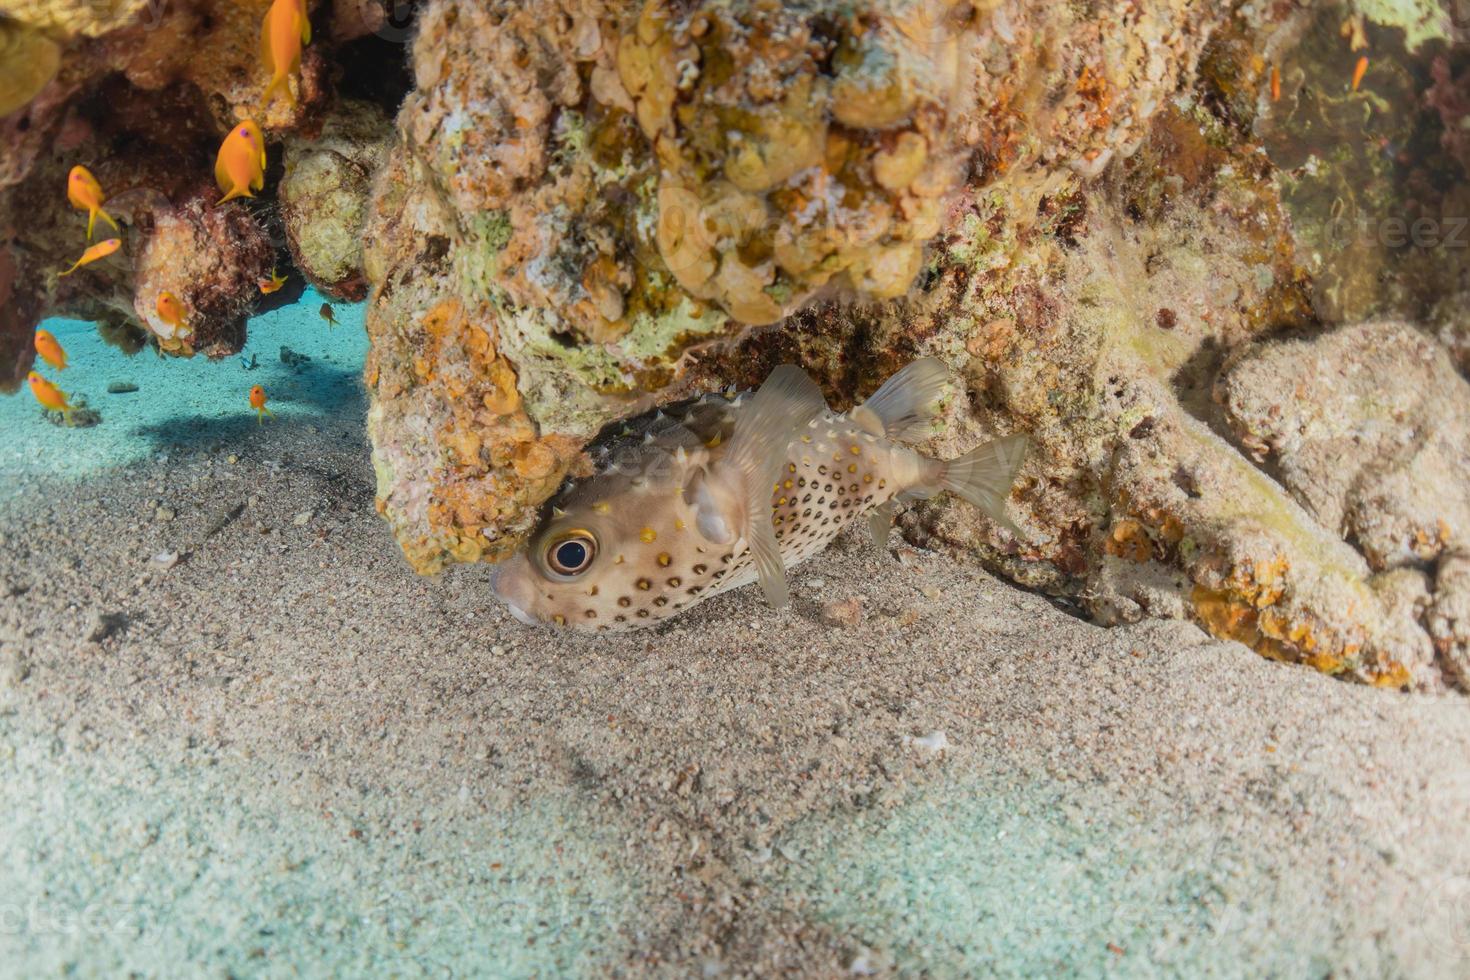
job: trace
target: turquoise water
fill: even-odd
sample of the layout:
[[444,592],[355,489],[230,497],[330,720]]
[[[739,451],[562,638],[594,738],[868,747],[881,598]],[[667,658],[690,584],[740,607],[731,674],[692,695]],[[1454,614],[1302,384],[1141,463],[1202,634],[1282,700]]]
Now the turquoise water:
[[[330,330],[317,312],[326,298],[308,288],[297,302],[250,318],[243,354],[213,362],[201,356],[188,359],[158,356],[149,348],[131,357],[104,342],[92,322],[55,318],[43,322],[68,352],[69,368],[59,372],[38,361],[37,369],[76,401],[78,394],[103,415],[100,425],[69,429],[49,422],[25,385],[14,395],[0,397],[0,470],[10,475],[43,474],[83,475],[180,450],[228,451],[235,446],[266,444],[283,426],[344,424],[360,427],[363,412],[361,374],[368,345],[363,327],[364,304],[333,304],[339,326]],[[247,394],[255,383],[264,386],[274,418],[259,426]],[[295,371],[280,360],[283,345],[312,359]],[[110,394],[106,388],[119,380],[138,385],[136,393]],[[243,366],[254,355],[256,368]]]

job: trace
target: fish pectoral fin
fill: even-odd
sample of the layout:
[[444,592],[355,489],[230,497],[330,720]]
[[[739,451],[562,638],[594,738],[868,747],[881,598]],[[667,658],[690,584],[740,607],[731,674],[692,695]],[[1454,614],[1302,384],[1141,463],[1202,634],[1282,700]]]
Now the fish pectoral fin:
[[827,410],[820,390],[805,372],[791,364],[777,367],[738,414],[723,461],[742,492],[744,513],[740,516],[744,533],[762,589],[772,607],[780,608],[788,603],[789,595],[784,568],[771,514],[772,489],[788,454],[793,435]]
[[778,541],[775,536],[774,528],[767,508],[762,508],[760,513],[753,513],[746,537],[760,586],[769,605],[776,610],[785,607],[789,601],[789,589]]
[[881,424],[881,430],[873,433],[895,441],[910,442],[923,437],[925,428],[936,415],[936,405],[951,380],[951,370],[938,358],[926,357],[912,362],[891,377],[849,417],[866,430]]
[[870,512],[868,519],[870,528],[875,544],[880,551],[887,552],[896,503],[891,499]]

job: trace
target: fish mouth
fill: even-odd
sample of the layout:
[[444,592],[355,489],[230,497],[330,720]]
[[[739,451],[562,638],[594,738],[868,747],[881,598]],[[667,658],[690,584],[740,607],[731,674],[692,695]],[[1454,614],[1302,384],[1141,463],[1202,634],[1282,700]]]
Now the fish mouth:
[[544,625],[540,620],[524,608],[523,601],[515,593],[520,580],[514,573],[515,566],[522,561],[518,556],[494,568],[491,579],[491,589],[515,619],[525,625],[534,627]]

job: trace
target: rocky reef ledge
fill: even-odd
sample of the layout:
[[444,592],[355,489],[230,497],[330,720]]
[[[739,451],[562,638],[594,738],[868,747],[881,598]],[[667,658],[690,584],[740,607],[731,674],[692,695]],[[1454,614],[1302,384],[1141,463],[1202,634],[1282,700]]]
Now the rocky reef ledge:
[[[149,295],[173,282],[204,312],[205,354],[238,348],[256,277],[289,262],[331,295],[368,298],[370,424],[379,508],[418,571],[508,555],[562,479],[589,466],[581,449],[607,423],[712,385],[752,384],[785,359],[809,368],[835,406],[851,405],[909,357],[940,356],[959,380],[930,448],[948,456],[991,434],[1029,432],[1035,447],[1010,502],[1020,539],[943,499],[915,506],[901,521],[910,539],[962,553],[1103,623],[1185,617],[1268,656],[1385,687],[1470,688],[1470,190],[1470,53],[1462,26],[1435,3],[1038,4],[1007,0],[738,1],[430,0],[411,9],[349,0],[315,6],[297,106],[277,101],[260,117],[274,160],[261,201],[213,208],[210,156],[225,128],[251,111],[265,78],[254,51],[264,4],[113,5],[106,16],[34,0],[0,23],[14,64],[0,83],[0,323],[0,378],[16,383],[29,363],[28,332],[40,316],[67,311],[128,332],[148,327]],[[96,171],[127,230],[125,260],[57,282],[80,227],[59,189],[75,161]]]

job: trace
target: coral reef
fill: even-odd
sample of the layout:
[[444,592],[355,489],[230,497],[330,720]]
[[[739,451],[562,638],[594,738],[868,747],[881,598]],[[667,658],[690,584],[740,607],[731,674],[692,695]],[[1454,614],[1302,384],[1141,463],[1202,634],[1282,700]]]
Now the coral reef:
[[[1101,621],[1186,616],[1273,657],[1388,686],[1463,684],[1463,594],[1456,556],[1466,515],[1463,390],[1453,368],[1464,260],[1442,236],[1467,195],[1457,141],[1466,57],[1431,19],[1328,3],[1298,10],[1096,3],[1087,10],[1017,3],[554,3],[475,5],[439,0],[422,9],[412,94],[399,117],[400,142],[379,182],[369,238],[372,433],[382,509],[418,569],[506,555],[563,476],[586,468],[578,449],[606,422],[706,386],[756,383],[782,359],[806,365],[835,405],[851,404],[912,355],[942,356],[963,381],[930,448],[950,455],[995,432],[1029,431],[1035,448],[1011,505],[1027,534],[1021,541],[940,499],[915,507],[902,521],[911,537],[967,552],[1015,580],[1072,600]],[[1302,361],[1393,378],[1406,389],[1404,405],[1366,403],[1359,388],[1325,376],[1298,385]],[[1294,419],[1358,419],[1352,448],[1300,438]],[[1358,232],[1389,214],[1434,221],[1439,240]],[[1348,83],[1358,44],[1373,49],[1375,66],[1357,92]],[[1389,313],[1414,325],[1364,321]]]
[[[326,221],[302,260],[328,263],[308,273],[343,296],[362,293],[360,263],[341,244],[355,207],[358,223],[380,150],[362,128],[369,115],[361,104],[336,97],[332,56],[351,50],[352,30],[306,49],[292,99],[261,100],[268,78],[260,57],[261,20],[268,3],[200,0],[160,4],[139,0],[102,4],[17,0],[0,15],[0,146],[0,281],[7,300],[0,331],[0,390],[13,391],[31,362],[28,333],[41,317],[60,314],[92,319],[133,348],[143,327],[165,354],[223,356],[244,342],[244,317],[260,299],[258,280],[273,267],[278,218],[265,201],[214,207],[213,158],[222,136],[236,120],[253,116],[267,132],[273,161],[284,138],[303,162],[307,181],[294,184],[306,215],[328,207],[340,233],[334,238]],[[80,254],[85,237],[64,196],[66,173],[77,162],[90,167],[109,195],[108,209],[123,225],[124,247],[115,257],[61,281],[55,276]],[[179,337],[156,316],[157,295],[167,289],[184,305],[189,337]],[[336,151],[349,160],[350,177],[322,163],[321,154]],[[311,142],[324,129],[326,143]]]
[[[399,5],[353,0],[320,6],[295,108],[278,99],[260,116],[276,160],[263,201],[212,210],[206,176],[221,128],[249,111],[264,82],[254,50],[261,8],[218,1],[90,6],[23,0],[0,27],[0,46],[24,54],[0,75],[0,300],[0,385],[23,376],[34,318],[60,310],[99,319],[124,344],[142,324],[165,349],[222,354],[238,346],[254,278],[270,270],[272,235],[310,282],[338,298],[368,297],[370,418],[379,507],[416,570],[507,556],[564,477],[588,471],[584,447],[607,423],[707,387],[757,383],[783,359],[807,366],[834,406],[850,406],[910,357],[933,354],[954,366],[958,383],[927,448],[950,456],[993,434],[1029,432],[1034,449],[1011,501],[1019,538],[940,498],[913,507],[900,520],[911,539],[952,549],[1105,622],[1184,616],[1271,657],[1376,684],[1426,688],[1470,684],[1465,534],[1470,533],[1467,388],[1470,51],[1435,5],[1326,0],[1311,5],[931,0],[475,0],[415,4],[411,86],[391,127],[382,111],[401,96],[379,56],[406,35]],[[75,257],[77,218],[57,192],[65,167],[83,157],[110,191],[128,240],[120,255],[58,282],[53,270]],[[154,296],[173,290],[198,316],[188,345],[174,345],[153,316]]]

